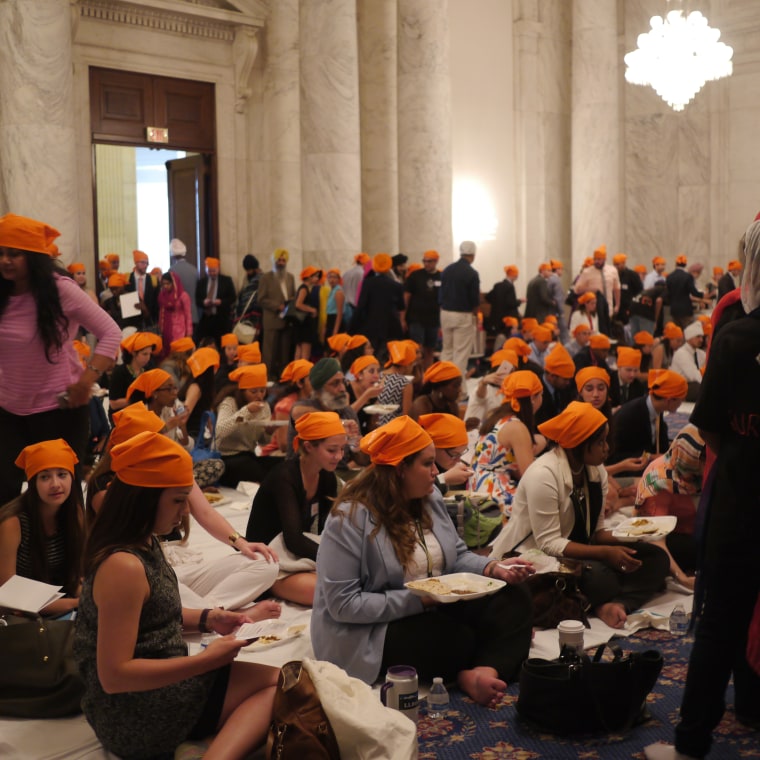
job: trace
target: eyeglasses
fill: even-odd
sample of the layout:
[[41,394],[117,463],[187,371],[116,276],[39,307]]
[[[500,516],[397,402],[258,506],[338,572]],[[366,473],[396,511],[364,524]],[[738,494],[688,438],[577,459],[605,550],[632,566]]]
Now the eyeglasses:
[[444,449],[445,454],[453,460],[456,461],[460,460],[462,456],[466,453],[466,449],[464,450],[448,449]]
[[177,391],[178,389],[179,388],[175,385],[172,385],[164,387],[159,387],[156,392],[170,392]]

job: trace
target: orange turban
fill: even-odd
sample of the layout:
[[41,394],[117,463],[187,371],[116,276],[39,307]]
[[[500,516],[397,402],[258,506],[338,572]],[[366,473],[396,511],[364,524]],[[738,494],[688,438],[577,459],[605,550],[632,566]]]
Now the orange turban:
[[170,352],[174,353],[178,353],[190,351],[195,351],[195,344],[189,336],[174,340],[170,344]]
[[422,258],[430,260],[434,259],[435,261],[439,260],[440,256],[438,252],[434,250],[429,250],[424,252]]
[[416,271],[423,269],[423,265],[419,263],[413,263],[408,265],[406,275],[407,277]]
[[552,329],[539,325],[533,329],[532,334],[533,340],[547,343],[552,341],[553,336]]
[[519,326],[519,322],[517,318],[510,316],[506,316],[502,318],[503,324],[507,327],[516,328]]
[[339,333],[327,338],[327,342],[330,349],[338,353],[346,349],[347,345],[351,338],[350,334],[344,333]]
[[617,367],[640,368],[642,356],[640,351],[626,346],[620,346],[617,350]]
[[336,268],[332,268],[326,271],[329,276],[331,274],[337,276],[338,280],[341,281],[342,279],[342,274],[340,269]]
[[731,260],[728,264],[728,268],[729,272],[736,271],[741,271],[743,267],[740,261],[736,260]]
[[141,374],[129,385],[126,395],[128,401],[132,394],[136,390],[142,391],[146,399],[152,397],[157,389],[167,382],[172,380],[172,376],[167,372],[161,369],[152,369]]
[[91,352],[90,347],[88,344],[80,340],[73,340],[72,343],[74,348],[83,364],[84,365],[86,359],[89,358]]
[[437,361],[426,370],[423,376],[423,383],[439,383],[449,381],[455,378],[463,376],[460,370],[454,363],[447,361]]
[[588,324],[580,323],[572,330],[573,335],[577,338],[577,334],[582,331],[586,331],[590,332],[590,328]]
[[354,260],[356,264],[364,265],[370,260],[370,256],[366,253],[362,253],[354,255]]
[[555,270],[563,267],[563,265],[561,261],[553,259],[549,259],[549,264],[552,270]]
[[372,355],[365,355],[358,358],[352,363],[349,372],[356,378],[363,370],[372,365],[380,366],[378,360]]
[[321,270],[313,266],[308,266],[301,271],[300,275],[300,279],[303,281],[314,275],[321,274]]
[[86,268],[84,264],[80,262],[73,262],[67,266],[67,271],[73,275],[77,273],[82,273],[86,272]]
[[558,322],[557,317],[552,314],[548,314],[544,319],[543,325],[546,326],[547,324],[553,326],[557,326]]
[[596,294],[591,291],[587,291],[580,295],[577,300],[579,304],[584,305],[589,302],[597,300]]
[[262,357],[259,342],[254,340],[252,343],[238,346],[237,358],[239,362],[244,362],[247,364],[257,364],[262,361]]
[[391,341],[387,343],[389,359],[385,366],[397,365],[400,366],[407,366],[413,364],[417,357],[416,349],[405,341]]
[[627,261],[627,255],[624,253],[618,253],[613,256],[613,264],[617,265],[620,264],[625,264]]
[[75,464],[79,461],[77,455],[65,440],[60,438],[53,440],[47,440],[25,447],[16,458],[15,463],[19,468],[24,469],[27,481],[43,470],[50,469],[64,469],[73,474]]
[[606,245],[603,244],[593,251],[593,259],[606,259],[607,255]]
[[230,346],[239,346],[239,341],[237,337],[234,333],[228,333],[221,336],[221,347],[224,348]]
[[638,345],[654,345],[654,338],[650,332],[644,331],[640,331],[633,335],[633,342]]
[[722,267],[716,266],[714,267],[713,268],[713,274],[714,276],[723,275],[724,271]]
[[595,379],[601,380],[609,389],[610,383],[610,377],[607,371],[601,368],[592,366],[588,366],[578,371],[575,377],[576,385],[579,393],[588,381]]
[[54,228],[44,223],[25,217],[10,213],[0,217],[0,246],[44,254],[53,257],[59,256],[58,248],[53,241],[60,236],[60,232]]
[[392,266],[392,258],[386,253],[378,253],[373,257],[372,264],[373,270],[378,273],[384,273],[390,270]]
[[432,413],[419,416],[418,420],[419,424],[430,436],[436,448],[442,449],[469,445],[469,441],[465,423],[462,419],[451,414],[443,413]]
[[119,254],[115,253],[108,253],[105,258],[111,265],[115,263],[118,264],[120,260],[120,258]]
[[366,336],[359,334],[352,336],[345,346],[346,350],[352,350],[361,346],[368,342],[368,338]]
[[523,331],[530,330],[539,325],[537,319],[530,317],[526,317],[522,319],[522,327]]
[[519,270],[517,266],[513,265],[509,265],[504,268],[505,274],[509,277],[515,277],[515,278],[519,276]]
[[432,444],[432,438],[419,424],[406,415],[401,415],[366,435],[361,439],[360,448],[362,452],[368,454],[372,463],[376,465],[387,465],[396,466],[407,457],[416,453]]
[[504,342],[504,348],[514,351],[518,356],[527,357],[531,352],[530,346],[523,340],[521,338],[513,337]]
[[568,379],[572,378],[575,373],[575,365],[571,356],[567,350],[559,342],[547,355],[544,360],[544,367],[546,372]]
[[593,265],[593,258],[591,257],[586,257],[584,258],[583,267],[585,268],[589,267]]
[[565,449],[572,449],[584,442],[603,426],[607,423],[607,418],[590,404],[585,402],[573,401],[561,413],[542,424],[538,425],[539,432]]
[[162,271],[159,267],[154,267],[154,268],[150,270],[150,274],[158,279],[161,279]]
[[538,270],[539,272],[540,273],[544,271],[550,271],[551,267],[549,263],[547,262],[542,262],[539,266]]
[[671,321],[665,324],[663,331],[663,337],[670,339],[676,339],[683,338],[683,332],[681,328]]
[[666,398],[683,398],[687,395],[688,385],[686,379],[679,374],[671,370],[650,370],[648,374],[648,385],[650,393]]
[[675,262],[675,264],[681,266],[685,266],[688,262],[687,258],[684,254],[680,254],[676,257]]
[[146,431],[158,433],[163,430],[165,422],[141,403],[134,403],[113,414],[114,426],[109,439],[109,449],[128,440],[138,434]]
[[646,274],[647,270],[645,265],[638,264],[633,267],[633,271],[639,274]]
[[162,339],[154,333],[146,332],[137,332],[121,340],[120,347],[131,354],[134,354],[148,347],[152,347],[152,353],[160,352],[162,348]]
[[213,257],[205,257],[205,264],[206,268],[220,268],[220,262],[219,258]]
[[516,399],[529,397],[543,392],[543,386],[539,378],[534,372],[527,370],[523,370],[510,373],[502,382],[501,391],[505,397],[505,400],[510,402],[511,406],[514,411],[519,411],[520,407],[520,402]]
[[280,377],[280,382],[285,383],[296,383],[309,375],[310,371],[313,367],[313,363],[307,360],[299,359],[291,362],[285,367]]
[[303,415],[295,421],[296,434],[293,440],[293,450],[298,451],[300,441],[305,440],[313,441],[346,434],[341,420],[336,412],[312,412]]
[[590,337],[589,346],[590,344],[591,349],[611,349],[611,343],[610,339],[606,335],[599,333],[600,334],[595,334]]
[[193,473],[193,463],[190,454],[177,443],[157,432],[143,431],[111,449],[111,467],[121,481],[129,485],[156,488],[175,488],[190,487],[194,484]]
[[502,362],[507,361],[515,368],[519,365],[519,360],[516,352],[512,349],[505,348],[495,352],[490,356],[491,368],[499,366]]
[[111,274],[108,279],[107,283],[109,288],[120,287],[125,287],[127,284],[127,279],[120,273],[116,272]]
[[191,371],[192,375],[196,378],[212,367],[217,371],[220,366],[220,358],[219,354],[215,349],[208,347],[203,347],[198,349],[188,358],[187,363]]
[[148,255],[144,252],[140,250],[133,250],[132,254],[134,263],[138,262],[143,261],[147,262],[149,259]]
[[246,365],[235,369],[227,375],[231,381],[236,383],[240,389],[249,389],[266,388],[267,384],[267,367],[263,364],[257,364],[253,365]]
[[111,271],[110,263],[105,259],[101,259],[98,263],[98,267],[99,271],[103,273],[107,273]]
[[653,266],[658,265],[664,265],[666,262],[664,258],[660,256],[657,256],[653,257],[652,262]]

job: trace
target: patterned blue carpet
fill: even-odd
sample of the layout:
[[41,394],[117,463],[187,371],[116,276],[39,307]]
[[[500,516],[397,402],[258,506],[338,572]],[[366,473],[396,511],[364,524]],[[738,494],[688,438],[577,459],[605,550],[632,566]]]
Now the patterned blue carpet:
[[[598,735],[567,738],[534,732],[519,720],[514,707],[517,697],[517,685],[511,686],[498,709],[491,710],[477,705],[458,691],[451,692],[451,704],[445,718],[433,722],[426,716],[423,701],[418,729],[420,760],[575,760],[644,760],[643,746],[659,741],[672,741],[673,729],[677,721],[692,639],[671,637],[670,633],[648,629],[632,637],[618,641],[624,651],[658,648],[664,656],[664,667],[647,703],[652,718],[626,735]],[[727,696],[728,708],[715,734],[715,741],[710,757],[722,760],[743,760],[760,757],[760,735],[737,723],[733,711],[733,690],[730,686]]]

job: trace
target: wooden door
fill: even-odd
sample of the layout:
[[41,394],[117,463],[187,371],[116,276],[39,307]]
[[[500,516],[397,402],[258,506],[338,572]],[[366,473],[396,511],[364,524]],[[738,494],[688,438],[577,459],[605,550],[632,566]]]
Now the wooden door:
[[187,260],[195,265],[199,272],[203,271],[202,263],[207,255],[211,255],[214,249],[211,238],[212,221],[210,217],[212,185],[209,156],[204,155],[193,155],[185,158],[166,161],[169,202],[169,217],[170,237],[182,239],[187,248]]

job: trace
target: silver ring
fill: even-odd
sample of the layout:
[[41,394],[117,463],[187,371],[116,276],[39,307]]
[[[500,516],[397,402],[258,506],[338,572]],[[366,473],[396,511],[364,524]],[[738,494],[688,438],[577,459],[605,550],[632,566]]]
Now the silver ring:
[[626,570],[626,566],[624,565],[625,564],[621,565],[621,570],[624,571]]

